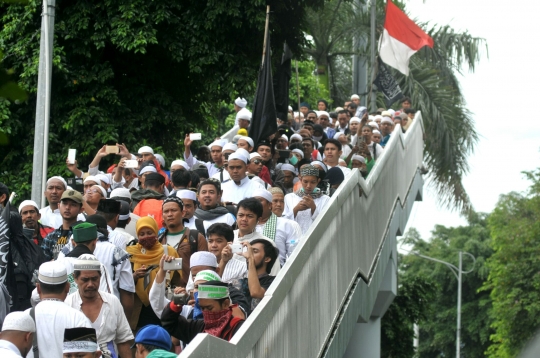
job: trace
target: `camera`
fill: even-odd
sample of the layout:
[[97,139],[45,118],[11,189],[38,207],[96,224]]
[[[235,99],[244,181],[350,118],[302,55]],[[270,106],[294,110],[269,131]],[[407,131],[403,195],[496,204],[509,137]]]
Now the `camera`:
[[184,305],[188,304],[189,299],[189,295],[185,292],[181,292],[183,293],[177,293],[179,294],[174,293],[172,298],[175,305]]
[[328,179],[323,179],[325,180],[321,180],[317,186],[325,196],[330,194],[330,184]]
[[240,244],[238,243],[234,243],[231,245],[232,253],[237,254],[242,254],[243,248],[244,247]]
[[182,268],[182,258],[176,258],[168,262],[164,262],[163,267],[164,270],[181,270]]

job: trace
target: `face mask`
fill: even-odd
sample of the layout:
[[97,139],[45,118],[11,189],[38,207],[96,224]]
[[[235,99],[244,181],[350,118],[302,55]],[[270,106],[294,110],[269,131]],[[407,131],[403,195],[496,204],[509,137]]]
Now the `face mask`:
[[150,238],[146,238],[140,239],[139,238],[138,243],[146,249],[151,249],[155,244],[157,240],[156,237],[152,237]]
[[195,292],[194,294],[195,304],[193,312],[193,319],[202,319],[203,317],[203,312],[201,308],[200,307],[198,299],[198,292]]
[[321,141],[323,137],[321,136],[313,136],[312,138],[317,141]]
[[289,159],[290,164],[294,165],[293,166],[297,164],[298,162],[298,158],[294,155],[290,158]]

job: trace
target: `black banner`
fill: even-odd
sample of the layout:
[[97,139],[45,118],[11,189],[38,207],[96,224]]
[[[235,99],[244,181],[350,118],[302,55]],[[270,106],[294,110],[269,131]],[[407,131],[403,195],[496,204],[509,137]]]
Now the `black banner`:
[[379,57],[378,62],[378,71],[377,76],[374,82],[378,90],[382,91],[385,97],[385,103],[388,108],[394,103],[403,97],[403,94],[399,85],[386,65],[382,61]]
[[276,76],[274,78],[274,84],[275,104],[277,117],[286,122],[287,118],[289,102],[289,83],[292,75],[291,68],[292,53],[286,43],[284,43],[284,49],[281,63],[276,72]]

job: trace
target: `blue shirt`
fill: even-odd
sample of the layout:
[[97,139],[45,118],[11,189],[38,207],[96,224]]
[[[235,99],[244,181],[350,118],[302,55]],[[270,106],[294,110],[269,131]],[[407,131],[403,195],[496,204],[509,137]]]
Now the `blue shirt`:
[[392,134],[387,134],[389,135],[384,136],[379,144],[384,148],[389,140],[391,135]]

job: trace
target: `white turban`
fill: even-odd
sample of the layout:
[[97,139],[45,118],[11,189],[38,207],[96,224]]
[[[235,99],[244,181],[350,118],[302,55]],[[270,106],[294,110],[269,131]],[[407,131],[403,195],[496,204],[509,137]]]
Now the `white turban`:
[[105,183],[110,185],[111,184],[109,175],[104,174],[98,174],[94,177]]
[[139,171],[139,176],[142,176],[144,173],[151,172],[157,173],[157,169],[153,166],[152,165],[148,165]]
[[303,138],[298,134],[296,133],[294,134],[290,137],[290,141],[292,141],[294,139],[299,139],[301,142]]
[[57,180],[62,182],[64,186],[64,188],[67,188],[67,183],[64,178],[63,178],[59,176],[54,176],[48,179],[46,184],[49,185],[49,184],[51,180]]
[[237,151],[231,154],[228,159],[229,163],[232,160],[240,160],[244,162],[246,165],[248,162],[248,156],[247,158],[244,154]]
[[189,170],[190,168],[187,162],[186,162],[182,160],[174,160],[171,164],[171,168],[176,165],[178,165],[182,167],[186,170]]
[[388,123],[392,124],[394,123],[390,117],[388,117],[384,116],[381,121],[381,125],[383,123]]
[[217,139],[219,140],[216,140],[209,145],[209,148],[211,148],[215,146],[218,146],[223,148],[227,143],[227,140]]
[[254,147],[254,144],[253,139],[247,136],[242,136],[237,140],[242,140],[246,141],[249,145],[250,147]]
[[287,135],[284,134],[280,137],[284,139],[288,142],[289,141],[289,137],[288,139]]
[[242,108],[237,114],[237,119],[242,119],[246,120],[251,121],[252,113],[248,110],[246,108]]
[[262,189],[257,189],[253,192],[252,196],[255,197],[261,197],[271,203],[272,201],[272,194],[266,190]]
[[358,155],[353,155],[352,158],[352,160],[357,160],[364,164],[366,163],[365,160],[366,159],[362,156]]
[[351,96],[351,100],[357,99],[361,99],[360,98],[357,94],[354,94]]
[[245,108],[247,104],[247,100],[243,98],[238,97],[235,101],[235,103],[238,107]]
[[140,154],[149,153],[154,154],[154,152],[152,148],[148,146],[144,146],[142,147],[138,150],[138,154]]
[[100,179],[94,176],[88,176],[84,179],[83,183],[85,183],[90,182],[90,181],[95,183],[97,184],[101,184]]
[[251,160],[258,157],[258,158],[262,158],[260,154],[257,152],[253,152],[255,153],[251,153],[249,156],[250,160]]
[[216,256],[213,254],[207,251],[200,251],[193,253],[190,258],[190,268],[192,268],[196,266],[201,266],[218,267],[217,260]]
[[304,158],[304,154],[302,150],[298,149],[293,149],[292,152],[295,153],[301,154],[299,155],[303,158]]
[[189,190],[181,190],[177,192],[176,191],[176,196],[181,199],[188,199],[190,200],[197,201],[197,199],[196,195],[193,191]]
[[321,116],[325,116],[329,119],[330,117],[328,112],[326,111],[319,111],[319,117]]
[[26,206],[31,206],[35,207],[38,212],[39,212],[39,208],[36,202],[35,202],[31,200],[24,200],[19,206],[18,211],[19,209],[19,214],[21,213],[22,209]]
[[357,117],[352,117],[349,122],[350,123],[359,123],[362,121]]
[[368,125],[374,128],[379,129],[379,125],[374,121],[370,122],[369,121]]
[[236,151],[238,148],[236,144],[232,143],[228,143],[223,146],[222,151],[223,152],[227,150],[231,150]]

